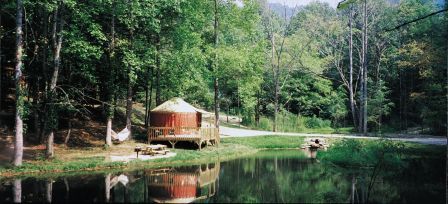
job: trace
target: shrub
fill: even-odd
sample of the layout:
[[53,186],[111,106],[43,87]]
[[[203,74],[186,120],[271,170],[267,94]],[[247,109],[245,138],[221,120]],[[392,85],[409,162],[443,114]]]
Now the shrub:
[[[330,129],[330,133],[332,131],[331,126],[331,121],[318,118],[314,116],[312,117],[307,117],[298,115],[285,111],[281,111],[277,116],[277,130],[281,132],[302,132],[308,129],[313,129],[326,128]],[[273,129],[273,119],[265,117],[260,117],[258,126],[253,120],[248,126],[258,129],[270,131]]]
[[265,117],[261,117],[258,125],[258,128],[264,130],[272,130],[273,125],[272,124],[272,123],[270,119]]
[[313,117],[305,118],[305,126],[308,128],[318,128],[331,127],[331,121],[318,118],[314,116]]

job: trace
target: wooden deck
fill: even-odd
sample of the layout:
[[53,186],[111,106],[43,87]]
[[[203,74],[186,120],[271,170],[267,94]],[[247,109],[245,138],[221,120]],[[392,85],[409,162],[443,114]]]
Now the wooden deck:
[[155,141],[168,141],[174,149],[176,143],[180,141],[186,141],[193,142],[198,145],[200,150],[202,143],[217,145],[220,143],[220,139],[219,132],[218,128],[210,127],[204,127],[206,128],[200,127],[149,127],[147,131],[148,140],[148,144]]

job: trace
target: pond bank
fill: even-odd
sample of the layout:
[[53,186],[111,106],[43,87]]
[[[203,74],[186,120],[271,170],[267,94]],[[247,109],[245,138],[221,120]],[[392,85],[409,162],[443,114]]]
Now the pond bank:
[[0,177],[33,176],[45,174],[64,173],[70,173],[82,171],[90,172],[95,171],[128,170],[137,168],[171,166],[190,164],[200,164],[206,162],[227,160],[252,154],[262,149],[281,148],[298,148],[304,140],[300,137],[283,137],[280,139],[275,136],[261,136],[254,138],[224,138],[218,147],[210,146],[199,151],[194,149],[173,149],[172,152],[177,153],[175,157],[156,159],[145,161],[137,160],[129,162],[112,162],[107,160],[112,156],[136,154],[133,152],[134,146],[146,144],[132,141],[128,141],[122,144],[116,145],[109,148],[94,147],[84,148],[67,148],[60,146],[55,149],[55,153],[56,157],[50,160],[44,159],[44,151],[36,155],[34,159],[25,160],[21,167],[14,167],[9,164],[0,166]]
[[[242,157],[267,149],[298,149],[304,142],[304,137],[290,136],[258,136],[256,137],[245,137],[223,138],[221,143],[218,147],[212,146],[205,148],[200,151],[192,149],[175,149],[171,150],[178,155],[173,157],[141,161],[139,160],[127,162],[111,162],[106,159],[113,155],[129,155],[133,153],[133,148],[138,145],[145,145],[141,143],[130,141],[106,149],[98,147],[78,149],[56,148],[56,157],[51,160],[45,160],[41,155],[32,160],[26,160],[22,166],[15,168],[10,165],[0,166],[0,177],[17,177],[40,176],[60,174],[76,174],[86,172],[90,172],[120,171],[147,168],[154,168],[170,166],[192,165],[218,161],[224,161]],[[423,145],[412,143],[406,143],[406,149],[413,149],[416,151],[434,151],[434,146]],[[342,139],[336,138],[331,138],[326,141],[331,144]],[[367,141],[373,142],[371,139]]]

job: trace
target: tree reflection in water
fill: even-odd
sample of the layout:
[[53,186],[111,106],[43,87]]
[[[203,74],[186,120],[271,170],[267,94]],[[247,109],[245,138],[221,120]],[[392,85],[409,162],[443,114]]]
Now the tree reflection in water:
[[321,158],[321,162],[309,158],[298,150],[281,150],[277,151],[263,151],[251,156],[234,160],[200,165],[141,170],[129,172],[121,172],[63,177],[31,178],[11,180],[0,180],[0,203],[17,201],[28,202],[52,202],[56,203],[71,202],[81,203],[100,202],[204,202],[208,203],[239,202],[303,202],[307,203],[324,202],[339,202],[362,203],[369,202],[394,203],[419,202],[442,203],[445,194],[444,175],[445,161],[441,158],[415,158],[403,160],[404,164],[400,168],[392,167],[386,163],[381,164],[373,177],[373,168],[339,167],[326,162]]

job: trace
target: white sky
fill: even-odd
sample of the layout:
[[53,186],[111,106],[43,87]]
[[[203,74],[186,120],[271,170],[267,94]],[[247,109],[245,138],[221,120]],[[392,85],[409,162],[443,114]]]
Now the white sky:
[[[306,5],[312,2],[317,0],[266,0],[270,3],[277,3],[284,4],[288,6],[293,8],[296,6]],[[328,2],[331,7],[336,8],[337,4],[343,0],[318,0],[321,2]]]

